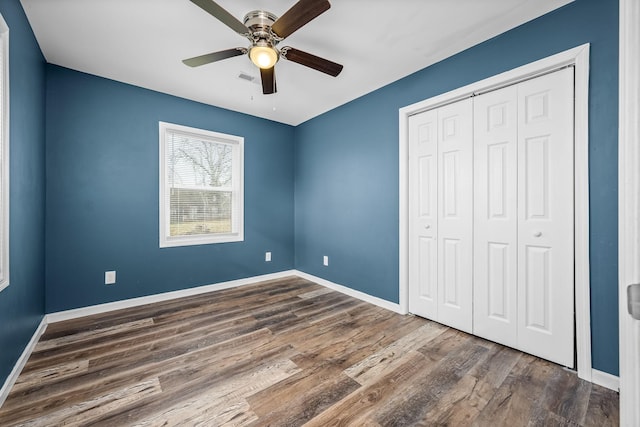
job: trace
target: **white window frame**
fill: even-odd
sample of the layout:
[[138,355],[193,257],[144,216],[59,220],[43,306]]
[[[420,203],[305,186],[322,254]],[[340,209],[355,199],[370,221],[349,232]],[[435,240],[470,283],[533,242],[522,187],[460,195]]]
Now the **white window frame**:
[[[160,185],[159,204],[159,232],[161,248],[183,246],[210,244],[244,241],[244,138],[236,136],[164,122],[159,122],[159,181]],[[170,236],[170,190],[167,171],[166,158],[167,135],[175,132],[190,135],[196,138],[233,146],[233,186],[232,191],[234,203],[237,203],[232,210],[233,214],[232,223],[235,229],[230,233],[219,233],[207,235],[175,236]]]
[[0,214],[2,217],[0,220],[0,291],[9,286],[10,280],[10,267],[9,254],[10,250],[9,239],[9,214],[10,192],[9,177],[10,159],[9,154],[10,150],[9,125],[10,121],[9,82],[9,29],[2,15],[0,15],[0,53],[2,66],[0,79],[1,91],[2,95],[0,101],[0,120],[2,120],[0,128],[0,159],[2,172],[0,174]]

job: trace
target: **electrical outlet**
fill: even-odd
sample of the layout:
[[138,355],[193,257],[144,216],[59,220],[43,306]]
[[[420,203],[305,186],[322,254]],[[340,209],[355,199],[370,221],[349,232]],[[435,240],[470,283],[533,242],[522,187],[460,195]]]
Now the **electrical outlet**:
[[328,256],[323,256],[323,264],[324,266],[328,266],[329,265],[329,261]]
[[271,252],[266,252],[265,255],[265,262],[270,262],[271,260]]
[[116,271],[106,271],[105,274],[105,284],[109,285],[111,284],[115,284],[116,282]]

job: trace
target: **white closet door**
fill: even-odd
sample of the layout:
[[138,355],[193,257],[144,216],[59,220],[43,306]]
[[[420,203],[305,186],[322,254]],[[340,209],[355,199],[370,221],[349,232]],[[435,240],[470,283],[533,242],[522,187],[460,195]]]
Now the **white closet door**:
[[473,112],[471,98],[438,108],[438,230],[437,234],[438,250],[438,321],[471,334],[473,321],[472,314],[473,246],[472,248],[473,218]]
[[435,109],[410,117],[409,122],[409,195],[409,281],[409,312],[435,320],[438,320],[437,305],[437,154],[437,113]]
[[513,347],[517,347],[517,190],[517,90],[515,85],[474,97],[474,281],[473,334]]
[[573,129],[573,68],[568,68],[518,85],[518,261],[518,348],[530,353],[566,366],[572,367],[574,363],[574,262]]

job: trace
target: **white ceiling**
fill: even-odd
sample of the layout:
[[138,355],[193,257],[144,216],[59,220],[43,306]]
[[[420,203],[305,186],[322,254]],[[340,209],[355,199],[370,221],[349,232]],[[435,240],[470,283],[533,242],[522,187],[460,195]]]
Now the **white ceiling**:
[[[182,59],[235,47],[247,47],[248,41],[188,0],[21,0],[23,6],[46,60],[50,63],[196,101],[292,125],[296,125],[568,3],[574,0],[334,0],[330,9],[283,41],[280,46],[291,46],[345,65],[343,72],[335,78],[283,59],[276,65],[277,95],[263,95],[258,70],[245,55],[195,68],[184,66]],[[220,5],[241,21],[247,12],[261,8],[280,16],[294,4],[296,0],[216,0]],[[249,82],[238,77],[241,72],[255,76],[255,82]]]

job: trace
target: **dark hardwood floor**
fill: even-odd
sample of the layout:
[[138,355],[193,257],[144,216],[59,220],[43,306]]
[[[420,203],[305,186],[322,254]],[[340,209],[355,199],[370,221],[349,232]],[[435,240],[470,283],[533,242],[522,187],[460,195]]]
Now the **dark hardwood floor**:
[[578,379],[574,372],[521,352],[412,316],[402,316],[327,289],[303,279],[294,277],[88,317],[49,325],[0,411],[0,426],[53,426],[62,425],[149,426],[201,425],[206,426],[332,426],[345,425],[364,426],[467,425],[490,426],[618,426],[618,393]]

